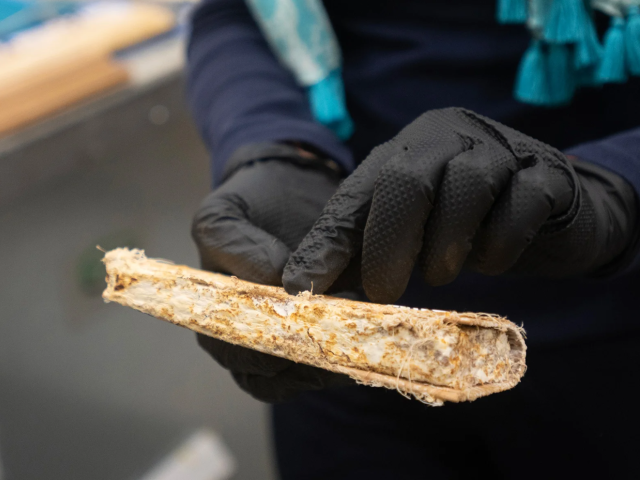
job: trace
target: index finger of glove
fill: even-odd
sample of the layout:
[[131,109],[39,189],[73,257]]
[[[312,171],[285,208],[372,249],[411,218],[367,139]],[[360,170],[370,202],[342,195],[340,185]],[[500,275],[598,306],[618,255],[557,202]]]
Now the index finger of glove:
[[228,273],[245,280],[268,285],[281,285],[282,272],[290,254],[288,247],[280,240],[252,224],[246,216],[244,203],[241,197],[231,194],[220,195],[215,191],[205,199],[202,207],[195,216],[192,228],[192,236],[198,248],[202,266],[206,270]]
[[352,258],[360,251],[363,233],[372,199],[376,179],[382,167],[401,147],[393,140],[374,149],[364,162],[345,180],[328,202],[323,211],[311,230],[302,241],[285,266],[283,280],[284,287],[289,293],[294,294],[311,289],[314,293],[324,293],[333,283],[347,266]]
[[212,358],[224,368],[236,374],[258,375],[258,376],[270,378],[287,369],[294,363],[286,359],[256,351],[201,334],[197,334],[197,340],[199,345],[212,356]]

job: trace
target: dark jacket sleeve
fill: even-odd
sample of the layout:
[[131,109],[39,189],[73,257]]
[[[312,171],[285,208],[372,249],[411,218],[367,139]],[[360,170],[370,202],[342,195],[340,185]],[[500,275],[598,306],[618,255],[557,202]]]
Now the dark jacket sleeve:
[[335,160],[349,173],[353,168],[353,160],[349,151],[332,132],[313,119],[305,92],[296,83],[291,73],[282,66],[271,51],[243,0],[205,0],[193,12],[188,50],[188,99],[195,121],[212,155],[214,184],[219,182],[226,162],[238,147],[260,142],[288,140],[304,142],[314,146]]
[[[607,138],[586,143],[571,148],[564,153],[572,155],[584,161],[592,163],[607,169],[617,174],[623,178],[634,188],[637,202],[640,197],[640,127]],[[635,256],[627,271],[640,270],[640,247],[636,241]]]

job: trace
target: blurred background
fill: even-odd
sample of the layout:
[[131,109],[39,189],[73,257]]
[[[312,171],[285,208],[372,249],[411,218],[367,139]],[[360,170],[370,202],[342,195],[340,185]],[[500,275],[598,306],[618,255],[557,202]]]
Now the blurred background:
[[209,159],[185,108],[183,81],[185,42],[184,19],[192,5],[188,2],[89,2],[0,0],[0,480],[56,479],[130,479],[165,480],[274,479],[268,434],[268,413],[265,407],[237,389],[229,375],[197,347],[193,333],[113,304],[104,304],[100,296],[104,285],[104,272],[96,245],[142,247],[150,254],[197,267],[198,259],[190,238],[190,218],[210,186]]

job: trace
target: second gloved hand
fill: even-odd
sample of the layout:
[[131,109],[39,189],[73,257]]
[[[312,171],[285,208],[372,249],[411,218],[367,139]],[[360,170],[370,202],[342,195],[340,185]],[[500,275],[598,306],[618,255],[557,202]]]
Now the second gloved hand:
[[[241,167],[205,199],[194,219],[192,233],[200,254],[202,269],[234,275],[244,280],[270,285],[281,285],[282,271],[291,253],[310,229],[327,201],[336,190],[339,178],[325,169],[297,164],[289,160],[270,159],[253,162]],[[198,342],[216,361],[229,370],[240,387],[260,400],[271,402],[284,400],[303,390],[314,390],[345,382],[346,377],[234,345],[199,334]]]
[[419,266],[427,283],[436,287],[453,281],[464,266],[481,273],[492,275],[514,272],[553,277],[602,273],[624,255],[632,243],[637,227],[637,209],[634,191],[621,177],[593,165],[571,161],[557,149],[468,110],[451,108],[426,112],[390,141],[374,149],[354,173],[343,182],[286,266],[283,281],[289,294],[308,289],[313,283],[315,293],[323,293],[352,260],[362,255],[362,283],[369,299],[382,303],[394,303],[405,290],[415,264]]

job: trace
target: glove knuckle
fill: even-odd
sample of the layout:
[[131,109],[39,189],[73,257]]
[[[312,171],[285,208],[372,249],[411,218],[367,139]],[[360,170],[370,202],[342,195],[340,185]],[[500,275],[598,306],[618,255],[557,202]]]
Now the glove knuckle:
[[[392,155],[401,149],[398,137],[394,137],[394,138],[373,148],[362,163],[357,170],[367,169],[372,164],[379,164],[379,162],[388,160]],[[351,177],[347,177],[348,180]]]
[[192,223],[192,227],[191,231],[193,239],[199,244],[203,240],[209,235],[210,231],[210,227],[206,217],[195,217]]
[[546,175],[540,171],[536,170],[534,171],[529,171],[524,174],[519,176],[518,182],[521,189],[525,189],[535,193],[540,193],[548,191],[549,181],[548,175]]
[[245,217],[246,206],[241,197],[234,195],[221,195],[214,191],[208,196],[207,196],[199,209],[194,216],[192,223],[192,231],[197,235],[211,235],[211,231],[216,229],[219,225],[220,221],[230,218],[238,218]]
[[451,160],[448,165],[448,169],[468,172],[476,174],[479,174],[485,170],[484,165],[478,161],[477,157],[470,155],[459,155]]
[[405,210],[416,201],[416,195],[432,198],[433,188],[427,180],[429,176],[423,174],[424,165],[417,168],[409,162],[397,161],[393,161],[385,165],[381,171],[375,185],[374,202],[378,210],[381,209],[389,214],[393,212],[399,213]]
[[485,165],[472,156],[466,155],[462,155],[451,160],[447,166],[446,176],[450,179],[455,179],[461,188],[471,188],[490,185],[492,184],[492,179],[490,173]]
[[446,115],[455,116],[461,113],[465,113],[470,111],[469,110],[459,107],[455,107],[451,106],[453,107],[447,107],[440,110],[438,111],[442,112],[442,114]]
[[393,160],[387,163],[382,167],[378,176],[378,182],[382,179],[400,177],[413,177],[412,171],[414,168],[406,159],[395,156]]

